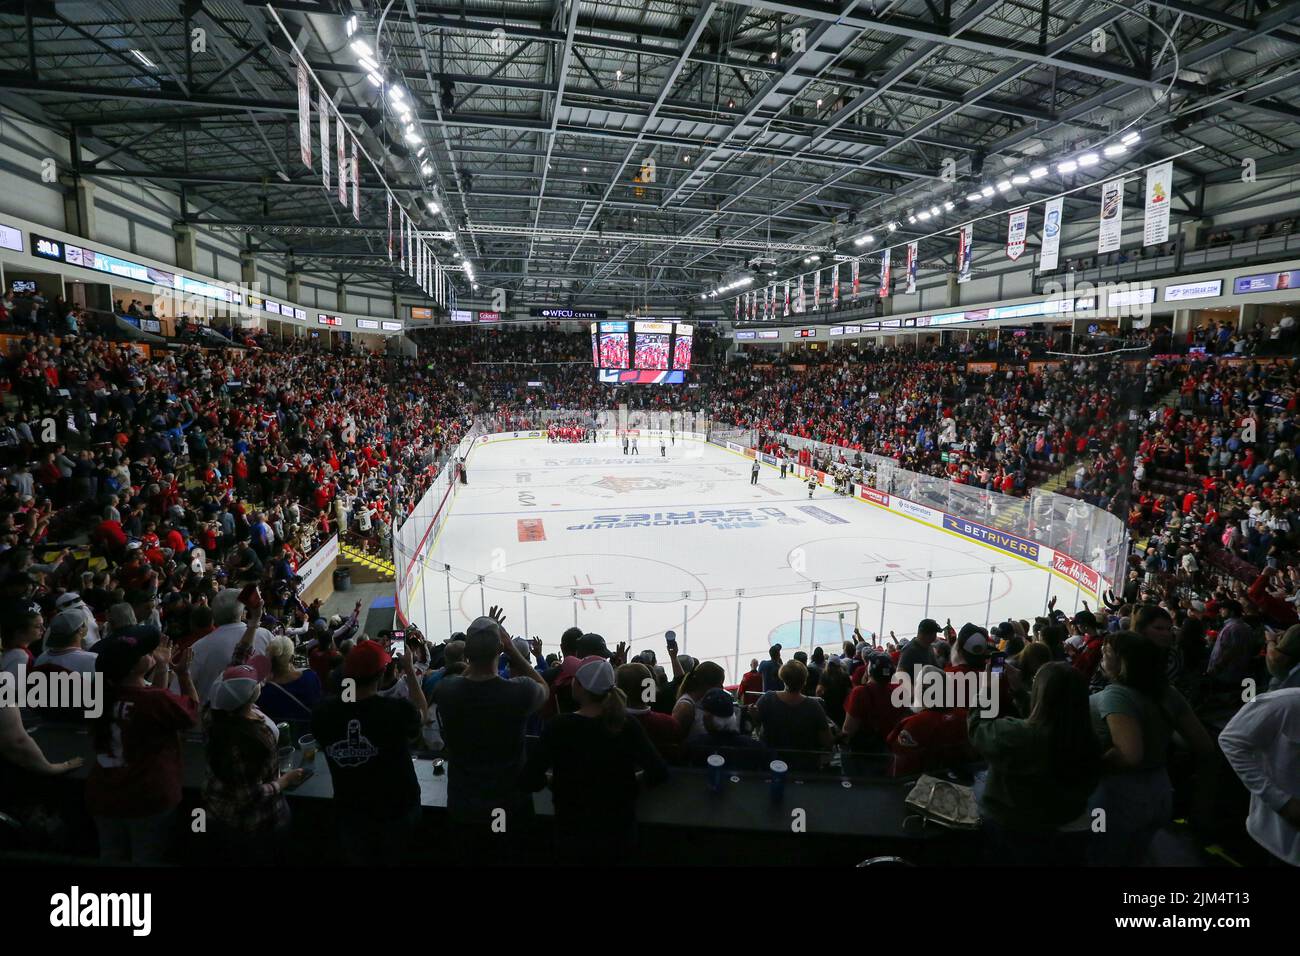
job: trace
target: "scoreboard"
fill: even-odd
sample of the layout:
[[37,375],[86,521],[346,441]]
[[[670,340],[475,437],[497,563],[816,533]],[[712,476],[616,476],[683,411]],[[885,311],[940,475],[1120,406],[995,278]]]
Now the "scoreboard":
[[591,322],[593,363],[600,373],[601,381],[613,383],[680,383],[684,381],[684,373],[690,369],[693,355],[693,326],[674,320],[632,320]]

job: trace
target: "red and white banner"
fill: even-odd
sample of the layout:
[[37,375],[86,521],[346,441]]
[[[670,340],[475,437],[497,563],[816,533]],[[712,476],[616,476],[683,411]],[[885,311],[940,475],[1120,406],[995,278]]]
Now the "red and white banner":
[[307,168],[312,169],[311,100],[311,94],[310,82],[306,65],[300,60],[297,64],[298,111],[300,149],[300,159]]
[[860,290],[860,260],[855,258],[852,262],[851,279],[852,297],[855,301],[858,298]]
[[813,284],[813,307],[814,311],[820,310],[821,287],[821,282],[822,270],[818,269],[815,273]]
[[346,207],[348,203],[347,192],[346,144],[345,139],[345,126],[341,116],[336,116],[335,123],[337,182],[337,197],[340,204]]
[[330,100],[323,89],[318,91],[319,134],[322,165],[322,182],[327,191],[332,184],[332,175],[330,151]]
[[790,280],[786,279],[784,287],[784,296],[783,317],[790,315],[791,295],[791,285]]
[[958,228],[958,249],[957,253],[958,275],[958,283],[964,283],[970,280],[972,273],[973,245],[973,223],[967,223]]
[[859,495],[862,499],[876,504],[882,507],[889,507],[890,497],[888,493],[883,492],[871,487],[858,487]]
[[879,297],[884,298],[890,296],[891,270],[891,249],[885,248],[881,254],[881,268],[879,288]]
[[1052,569],[1068,578],[1093,594],[1097,594],[1100,581],[1100,576],[1098,572],[1086,565],[1060,552],[1053,552]]
[[838,306],[840,296],[839,279],[839,263],[837,262],[832,266],[831,279],[831,288],[830,293],[832,308]]
[[907,244],[906,251],[906,294],[915,294],[916,290],[916,279],[918,260],[918,243],[914,241]]
[[360,214],[359,161],[357,153],[357,143],[353,139],[351,150],[351,175],[350,173],[352,192],[352,212],[355,220],[360,222]]
[[805,277],[801,274],[798,279],[798,287],[796,312],[801,313],[806,312],[805,287]]
[[392,194],[386,192],[387,222],[387,253],[390,264],[393,259],[393,242],[392,225],[393,221],[392,212]]
[[1029,210],[1025,208],[1009,214],[1006,253],[1007,257],[1013,260],[1018,260],[1025,251]]

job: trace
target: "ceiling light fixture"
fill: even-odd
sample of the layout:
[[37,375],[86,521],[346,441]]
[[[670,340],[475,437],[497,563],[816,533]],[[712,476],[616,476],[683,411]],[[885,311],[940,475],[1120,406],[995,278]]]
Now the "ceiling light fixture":
[[1048,169],[1044,166],[1038,166],[1031,169],[1029,173],[1031,179],[1039,179],[1048,175]]
[[1096,165],[1099,161],[1098,154],[1090,152],[1082,155],[1078,157],[1078,166],[1082,168]]

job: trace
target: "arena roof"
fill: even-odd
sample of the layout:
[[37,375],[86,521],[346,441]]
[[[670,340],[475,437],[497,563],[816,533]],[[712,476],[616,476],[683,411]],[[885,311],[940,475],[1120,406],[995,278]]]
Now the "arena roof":
[[[363,187],[360,225],[297,158],[297,99],[292,47],[297,46],[399,196],[420,213],[443,261],[468,256],[478,283],[534,298],[590,302],[687,301],[756,257],[786,270],[814,250],[854,251],[853,240],[892,221],[905,237],[909,210],[952,202],[942,217],[961,222],[966,194],[996,177],[1135,130],[1142,138],[1128,155],[1102,159],[1097,171],[1179,155],[1175,214],[1204,218],[1204,186],[1239,176],[1243,158],[1254,158],[1260,173],[1288,168],[1300,160],[1300,2],[1057,0],[704,0],[287,2],[268,5],[230,0],[43,2],[0,4],[0,81],[8,107],[66,133],[84,151],[74,171],[79,176],[150,180],[181,192],[187,221],[247,236],[265,254],[292,256],[309,271],[407,284],[385,255],[385,192],[376,182]],[[372,84],[353,44],[358,39],[374,50],[385,87],[401,85],[416,110],[423,158],[405,141],[390,97]],[[1052,165],[1049,174],[996,198],[1009,209],[1071,185]],[[1081,194],[1069,202],[1095,208],[1097,197]]]

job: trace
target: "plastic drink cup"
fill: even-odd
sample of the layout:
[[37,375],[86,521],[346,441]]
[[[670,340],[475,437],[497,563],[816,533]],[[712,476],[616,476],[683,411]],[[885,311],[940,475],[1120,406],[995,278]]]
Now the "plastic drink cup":
[[297,745],[302,752],[302,762],[304,766],[309,766],[313,764],[316,758],[318,748],[316,739],[313,735],[309,734],[300,738]]
[[769,768],[771,773],[770,784],[770,795],[773,803],[778,803],[783,800],[786,781],[788,774],[788,766],[784,761],[775,760],[770,763]]
[[287,747],[280,747],[278,751],[279,763],[279,770],[281,774],[286,773],[293,769],[293,757],[295,750],[291,745]]
[[715,753],[707,757],[709,789],[713,792],[720,792],[722,786],[725,763],[725,759],[721,754]]

